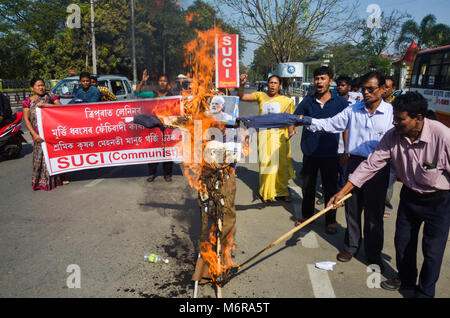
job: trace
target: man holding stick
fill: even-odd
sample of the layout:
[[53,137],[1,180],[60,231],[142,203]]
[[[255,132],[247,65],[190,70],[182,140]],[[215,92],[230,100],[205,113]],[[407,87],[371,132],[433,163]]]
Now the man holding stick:
[[[374,150],[380,140],[386,132],[392,128],[393,113],[391,105],[384,102],[382,97],[384,82],[384,76],[378,72],[369,72],[361,78],[362,89],[364,100],[346,108],[335,116],[330,118],[318,119],[305,116],[303,125],[309,125],[307,129],[313,131],[325,131],[335,133],[340,133],[348,129],[347,149],[350,155],[348,162],[348,173],[352,173],[360,163],[366,159]],[[384,240],[383,218],[384,212],[384,203],[388,186],[389,166],[379,170],[375,177],[361,188],[353,191],[352,196],[345,204],[347,227],[344,240],[344,246],[337,256],[338,261],[347,262],[359,251],[362,239],[362,223],[361,216],[364,209],[364,244],[366,257],[369,264],[378,264],[383,271],[381,256]]]
[[[393,123],[395,128],[388,131],[381,140],[373,153],[368,156],[350,176],[344,188],[331,198],[328,205],[334,205],[343,197],[355,188],[360,188],[391,161],[397,175],[403,184],[401,192],[396,223],[395,243],[398,277],[382,282],[381,286],[385,289],[416,288],[416,297],[435,297],[435,286],[438,279],[449,232],[450,212],[450,129],[439,122],[425,118],[427,111],[427,100],[418,93],[407,93],[396,98],[393,103],[394,114]],[[416,259],[419,229],[424,222],[422,246],[424,260],[419,278],[419,283],[416,287],[417,269]]]

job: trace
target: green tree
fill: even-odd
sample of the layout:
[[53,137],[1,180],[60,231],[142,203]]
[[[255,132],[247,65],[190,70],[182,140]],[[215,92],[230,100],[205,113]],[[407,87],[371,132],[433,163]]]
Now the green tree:
[[420,49],[432,48],[450,44],[450,26],[441,23],[437,23],[436,18],[433,14],[428,14],[421,20],[420,24],[411,19],[403,23],[401,29],[399,36],[396,42],[397,47],[401,50],[410,45],[413,39]]
[[335,0],[312,0],[308,1],[286,0],[218,0],[218,3],[227,5],[233,12],[234,23],[242,30],[249,34],[249,36],[255,39],[254,42],[261,46],[264,45],[270,50],[277,64],[279,63],[292,61],[299,50],[313,40],[330,31],[332,25],[337,23],[335,19],[346,9],[341,7],[339,1]]

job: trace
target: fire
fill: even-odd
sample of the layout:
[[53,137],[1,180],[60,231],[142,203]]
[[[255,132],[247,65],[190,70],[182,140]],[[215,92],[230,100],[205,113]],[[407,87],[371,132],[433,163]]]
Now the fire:
[[[204,140],[205,132],[211,128],[218,128],[223,131],[224,125],[205,112],[209,107],[208,100],[217,93],[213,87],[215,70],[215,37],[222,32],[219,26],[212,29],[204,31],[197,31],[197,37],[185,45],[185,67],[191,71],[187,74],[192,80],[190,88],[182,91],[183,116],[170,119],[165,116],[171,113],[163,101],[156,107],[155,112],[159,118],[169,126],[177,127],[184,131],[184,135],[189,137],[185,139],[183,146],[184,157],[183,166],[184,175],[189,182],[190,186],[198,190],[201,197],[213,196],[217,200],[218,191],[211,195],[211,180],[202,180],[202,171],[216,167],[205,161],[203,153],[209,140]],[[220,254],[217,253],[217,235],[222,235],[221,231],[217,231],[217,227],[213,226],[210,232],[209,239],[202,243],[200,252],[204,260],[208,262],[210,275],[214,281],[230,267],[235,265],[232,260],[231,252],[236,249],[233,241],[234,229],[229,231],[220,243]],[[220,180],[224,180],[224,168],[215,173],[220,173]],[[187,18],[188,23],[193,19],[195,15],[189,14]],[[227,174],[231,168],[227,167]]]
[[225,248],[221,253],[220,263],[216,252],[217,244],[217,239],[215,235],[216,227],[213,225],[209,234],[209,241],[203,242],[200,252],[202,256],[209,264],[209,271],[214,283],[216,278],[223,274],[230,268],[236,265],[232,259],[232,252],[235,252],[235,245],[232,239],[234,235],[235,229],[232,229],[221,244]]

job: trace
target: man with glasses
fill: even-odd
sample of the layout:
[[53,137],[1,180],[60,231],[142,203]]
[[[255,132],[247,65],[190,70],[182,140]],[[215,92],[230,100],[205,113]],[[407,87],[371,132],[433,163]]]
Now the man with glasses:
[[[393,110],[391,105],[383,101],[382,95],[384,91],[385,78],[380,72],[370,72],[361,78],[361,85],[364,102],[355,104],[345,109],[333,117],[324,119],[318,119],[304,117],[310,125],[306,128],[311,131],[325,131],[333,133],[341,133],[348,128],[348,136],[347,149],[350,155],[348,162],[348,173],[352,173],[375,149],[378,143],[387,131],[393,127]],[[382,169],[369,181],[360,188],[352,190],[352,196],[346,202],[345,206],[347,225],[344,241],[344,246],[337,256],[338,261],[349,262],[360,248],[362,237],[361,215],[364,208],[364,245],[366,257],[369,264],[377,264],[383,271],[381,256],[384,240],[383,219],[385,198],[388,185],[389,166]]]

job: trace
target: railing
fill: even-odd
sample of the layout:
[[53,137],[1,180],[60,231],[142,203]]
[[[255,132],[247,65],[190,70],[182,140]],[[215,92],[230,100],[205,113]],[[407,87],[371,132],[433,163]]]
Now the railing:
[[[0,90],[9,100],[11,104],[11,107],[22,107],[22,101],[31,96],[32,94],[30,87],[30,80],[22,80],[0,79]],[[48,90],[54,86],[59,80],[45,80],[45,85]]]

